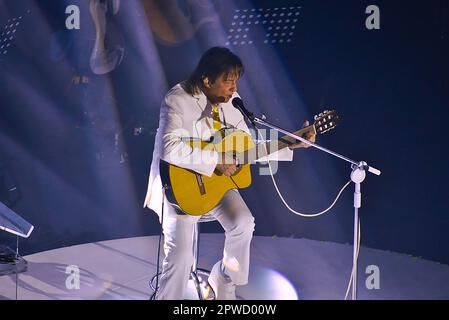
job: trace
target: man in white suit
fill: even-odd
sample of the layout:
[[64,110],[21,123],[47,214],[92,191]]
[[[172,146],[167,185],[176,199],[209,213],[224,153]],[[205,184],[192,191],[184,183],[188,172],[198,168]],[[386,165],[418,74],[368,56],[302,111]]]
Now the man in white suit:
[[[230,102],[237,95],[237,82],[243,73],[244,69],[240,58],[226,48],[214,47],[205,52],[195,70],[188,79],[172,88],[167,94],[161,106],[159,127],[156,136],[147,194],[144,205],[157,213],[162,224],[164,236],[164,250],[165,254],[157,299],[183,299],[193,262],[192,241],[194,226],[200,217],[181,214],[167,200],[163,201],[163,191],[159,167],[160,160],[210,176],[216,171],[230,177],[238,169],[235,160],[224,154],[190,147],[182,138],[195,138],[206,140],[212,136],[215,131],[221,128],[236,128],[250,133],[242,115]],[[208,279],[218,299],[235,299],[235,286],[247,284],[249,269],[250,245],[254,228],[254,218],[237,190],[229,190],[219,204],[208,213],[216,218],[225,230],[225,240],[223,258],[215,264]],[[292,148],[308,147],[300,142],[271,154],[269,159],[284,160],[292,160],[293,155]],[[306,137],[314,142],[316,136],[312,134]]]

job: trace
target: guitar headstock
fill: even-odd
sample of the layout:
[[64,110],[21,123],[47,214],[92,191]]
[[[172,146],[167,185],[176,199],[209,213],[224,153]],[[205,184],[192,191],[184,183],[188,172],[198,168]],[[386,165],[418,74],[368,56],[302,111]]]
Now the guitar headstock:
[[332,130],[339,124],[340,118],[336,111],[335,110],[331,110],[331,111],[326,110],[319,114],[320,115],[315,115],[314,120],[314,125],[317,133],[323,134],[331,130]]

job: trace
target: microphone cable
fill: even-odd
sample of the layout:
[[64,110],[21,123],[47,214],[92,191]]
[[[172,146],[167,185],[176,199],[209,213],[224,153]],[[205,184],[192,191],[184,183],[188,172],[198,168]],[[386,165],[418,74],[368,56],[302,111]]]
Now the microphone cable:
[[[289,206],[289,205],[284,198],[280,190],[274,177],[274,174],[271,167],[270,160],[268,160],[269,155],[265,143],[262,142],[263,146],[264,147],[266,156],[271,178],[274,186],[280,198],[283,203],[287,208],[289,211],[299,216],[307,218],[311,218],[320,216],[332,209],[338,200],[343,191],[347,188],[352,181],[350,180],[341,188],[337,195],[335,199],[329,207],[322,211],[317,213],[302,213],[295,210]],[[255,126],[255,130],[258,136],[259,136],[263,139],[260,141],[265,141],[263,137],[259,134],[259,130]]]
[[[264,142],[262,143],[264,147],[268,165],[273,184],[280,198],[289,211],[293,213],[302,217],[309,218],[313,218],[322,215],[332,209],[338,200],[343,191],[344,191],[353,180],[350,180],[341,188],[332,204],[326,209],[320,212],[312,214],[308,213],[302,213],[295,210],[291,208],[285,200],[280,191],[275,179],[270,162],[268,153],[266,146]],[[360,219],[357,225],[359,225],[357,237],[357,246],[356,251],[357,249],[356,257],[355,261],[353,259],[353,264],[351,274],[347,288],[344,300],[346,300],[349,292],[350,287],[354,285],[355,262],[358,259],[360,247],[360,239],[361,235],[360,224]],[[255,131],[259,137],[259,131],[256,126]],[[265,141],[261,135],[262,141]]]

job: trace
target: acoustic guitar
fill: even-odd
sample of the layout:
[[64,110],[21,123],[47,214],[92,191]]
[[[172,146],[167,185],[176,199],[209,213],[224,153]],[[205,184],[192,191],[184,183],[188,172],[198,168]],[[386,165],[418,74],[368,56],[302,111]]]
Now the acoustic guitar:
[[[218,204],[226,192],[231,189],[241,189],[249,187],[251,183],[251,176],[250,165],[268,155],[297,142],[297,140],[288,136],[283,136],[278,140],[256,145],[251,135],[241,130],[225,128],[216,132],[209,141],[202,141],[190,139],[186,141],[191,147],[206,150],[213,150],[226,153],[235,158],[237,163],[237,171],[231,176],[226,176],[216,171],[210,177],[202,175],[194,171],[177,166],[161,160],[160,169],[162,182],[166,189],[166,196],[168,201],[183,213],[196,216],[206,214]],[[325,111],[314,117],[314,123],[295,132],[295,135],[302,136],[311,130],[318,134],[323,134],[335,128],[339,122],[339,115],[333,111]]]

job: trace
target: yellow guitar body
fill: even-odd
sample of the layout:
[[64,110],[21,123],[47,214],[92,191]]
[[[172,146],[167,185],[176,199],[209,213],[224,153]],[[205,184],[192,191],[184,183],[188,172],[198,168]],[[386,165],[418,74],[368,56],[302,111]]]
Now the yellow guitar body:
[[[214,172],[211,177],[205,176],[190,170],[173,165],[164,162],[163,167],[161,164],[161,170],[166,170],[163,175],[163,183],[168,185],[167,197],[174,205],[179,207],[184,213],[197,216],[205,214],[214,208],[220,201],[226,192],[231,189],[242,189],[250,186],[251,182],[251,177],[250,164],[242,164],[234,175],[230,177]],[[204,150],[215,150],[218,152],[224,152],[232,154],[242,153],[256,146],[251,136],[243,131],[226,129],[218,131],[211,142],[199,141],[189,141],[188,143],[194,148],[200,148]],[[170,181],[164,181],[164,175],[165,179]]]

